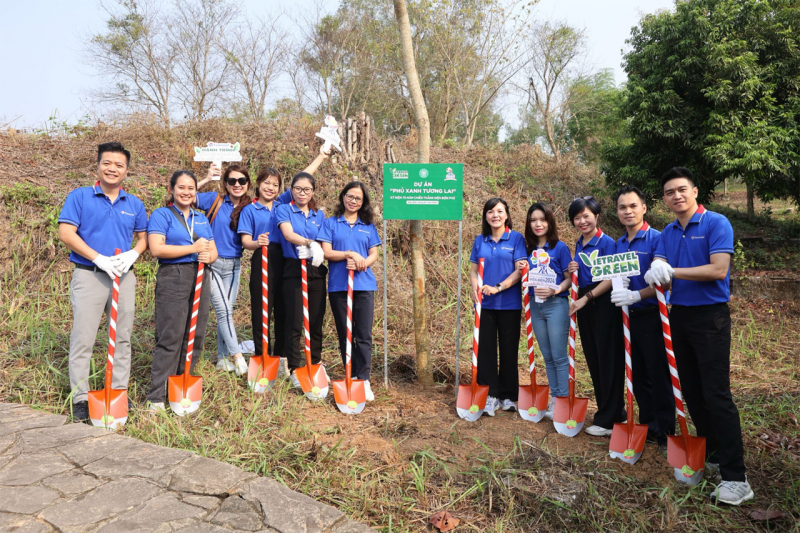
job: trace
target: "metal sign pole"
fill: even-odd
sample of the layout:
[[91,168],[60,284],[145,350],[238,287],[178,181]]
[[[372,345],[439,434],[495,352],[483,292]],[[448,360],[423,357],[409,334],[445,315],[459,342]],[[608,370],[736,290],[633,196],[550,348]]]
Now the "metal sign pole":
[[459,220],[458,254],[457,283],[457,296],[456,319],[456,351],[455,374],[455,395],[458,396],[459,378],[459,365],[460,343],[460,328],[461,300],[462,294],[461,285],[462,245],[463,221]]
[[384,385],[388,390],[388,327],[387,322],[388,318],[387,303],[387,264],[388,260],[387,249],[388,245],[387,236],[387,223],[385,219],[383,221],[383,294],[384,328]]

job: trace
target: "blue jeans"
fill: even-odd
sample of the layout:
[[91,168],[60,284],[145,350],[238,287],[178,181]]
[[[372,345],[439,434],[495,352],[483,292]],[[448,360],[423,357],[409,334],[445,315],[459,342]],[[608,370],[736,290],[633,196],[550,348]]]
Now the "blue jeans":
[[568,298],[553,296],[541,303],[531,302],[531,317],[532,327],[538,344],[544,358],[547,377],[552,397],[568,395],[569,366],[567,349],[569,334],[569,307]]
[[240,277],[240,258],[220,258],[209,266],[213,274],[211,282],[211,302],[217,318],[217,331],[218,359],[240,352],[233,317],[233,309],[238,292]]

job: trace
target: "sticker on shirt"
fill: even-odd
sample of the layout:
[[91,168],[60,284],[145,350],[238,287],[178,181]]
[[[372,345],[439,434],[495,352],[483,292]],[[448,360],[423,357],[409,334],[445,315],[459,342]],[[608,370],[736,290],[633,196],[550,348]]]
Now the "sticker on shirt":
[[638,256],[636,252],[628,252],[603,256],[598,256],[600,250],[595,250],[590,255],[583,252],[579,252],[580,259],[591,271],[593,281],[598,281],[618,279],[625,277],[636,276],[640,274],[640,268]]
[[[529,259],[531,263],[532,267],[529,271],[527,281],[522,282],[524,287],[542,287],[554,289],[558,288],[556,272],[550,268],[551,256],[544,250],[538,249],[533,251]],[[536,296],[534,300],[538,303],[542,303],[545,301]]]

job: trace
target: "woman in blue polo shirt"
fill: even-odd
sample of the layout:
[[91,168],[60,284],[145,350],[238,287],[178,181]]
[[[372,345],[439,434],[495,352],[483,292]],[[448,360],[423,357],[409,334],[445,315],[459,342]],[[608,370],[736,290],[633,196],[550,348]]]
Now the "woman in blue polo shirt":
[[373,213],[366,187],[362,182],[354,181],[345,186],[339,196],[339,200],[332,217],[326,219],[317,239],[321,244],[326,258],[329,262],[328,291],[337,331],[343,364],[346,358],[347,322],[347,296],[349,271],[354,270],[352,314],[352,374],[354,378],[365,380],[366,401],[374,400],[369,381],[371,368],[372,332],[374,313],[374,296],[378,284],[370,266],[377,260],[381,241],[373,222]]
[[615,422],[625,421],[624,400],[624,352],[621,311],[610,301],[611,281],[593,282],[590,267],[580,260],[580,253],[590,255],[597,250],[599,256],[615,254],[616,242],[604,233],[597,225],[601,209],[599,202],[592,195],[573,200],[568,212],[569,219],[580,232],[581,236],[576,243],[575,258],[569,265],[569,272],[578,271],[578,299],[570,308],[570,314],[576,313],[582,346],[593,384],[597,408],[592,425],[585,430],[592,436],[610,436]]
[[[510,410],[516,409],[519,385],[517,363],[520,334],[520,316],[522,307],[519,262],[523,265],[527,258],[524,236],[513,230],[507,203],[502,198],[492,198],[484,204],[482,222],[482,234],[475,238],[470,259],[471,299],[476,304],[481,292],[482,294],[477,380],[480,385],[489,385],[489,392],[485,412],[492,417],[497,409]],[[483,285],[479,283],[478,259],[484,259]],[[499,374],[498,369],[498,347],[499,351]]]
[[[155,292],[155,342],[151,376],[151,388],[147,395],[152,409],[164,409],[168,376],[182,373],[191,318],[198,262],[213,264],[218,257],[213,234],[207,218],[201,212],[191,209],[196,197],[197,183],[194,174],[187,170],[175,172],[170,179],[168,191],[170,195],[165,206],[155,210],[150,217],[148,225],[148,242],[151,253],[159,262]],[[208,283],[203,283],[195,333],[195,346],[202,347],[208,319],[210,288]],[[192,367],[200,359],[194,357]]]
[[[219,251],[219,259],[211,267],[212,276],[208,277],[211,288],[211,301],[217,317],[217,369],[227,371],[235,371],[238,376],[247,373],[247,365],[240,350],[233,319],[233,309],[238,293],[241,266],[240,262],[243,250],[241,238],[237,231],[238,222],[242,209],[251,202],[249,173],[243,165],[235,163],[227,167],[222,176],[221,192],[206,192],[197,194],[197,208],[206,212],[211,219],[211,225]],[[216,165],[211,165],[207,178],[199,183],[199,187],[203,186],[220,171]],[[223,193],[220,204],[212,210],[213,205]]]
[[302,273],[301,259],[307,259],[308,302],[311,356],[313,364],[320,364],[322,347],[322,330],[326,301],[326,280],[327,268],[322,265],[324,253],[316,239],[324,221],[324,213],[317,208],[314,196],[316,185],[312,175],[303,171],[294,176],[291,185],[292,202],[277,207],[275,218],[284,238],[283,253],[285,261],[283,281],[284,308],[286,313],[285,342],[284,350],[287,358],[291,381],[294,387],[301,387],[293,371],[305,365],[305,360],[300,348],[303,337],[303,306],[301,282]]
[[533,292],[542,302],[537,302],[535,297],[530,298],[532,328],[543,356],[551,395],[545,416],[552,420],[553,408],[556,397],[568,396],[569,364],[567,350],[567,345],[569,334],[569,303],[568,298],[571,282],[568,268],[571,258],[569,249],[565,243],[559,240],[555,217],[553,212],[547,204],[538,202],[531,205],[527,213],[527,222],[525,228],[525,237],[529,269],[539,268],[539,258],[545,253],[549,260],[549,268],[555,272],[558,288],[536,287]]

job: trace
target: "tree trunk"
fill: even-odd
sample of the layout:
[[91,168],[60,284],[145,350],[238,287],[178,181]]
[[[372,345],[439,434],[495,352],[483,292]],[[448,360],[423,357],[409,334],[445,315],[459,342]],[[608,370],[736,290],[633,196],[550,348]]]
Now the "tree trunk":
[[[426,315],[425,273],[423,252],[424,246],[422,221],[411,221],[410,226],[411,264],[412,262],[414,324],[417,372],[417,378],[422,385],[430,387],[433,383],[432,367],[429,356],[429,344]],[[427,109],[423,98],[418,75],[415,64],[409,19],[405,0],[393,0],[395,14],[398,26],[402,50],[404,69],[412,102],[418,134],[417,163],[428,163],[430,156],[430,124]]]
[[747,213],[748,217],[755,217],[754,200],[755,195],[753,186],[748,182],[746,182],[747,200]]

